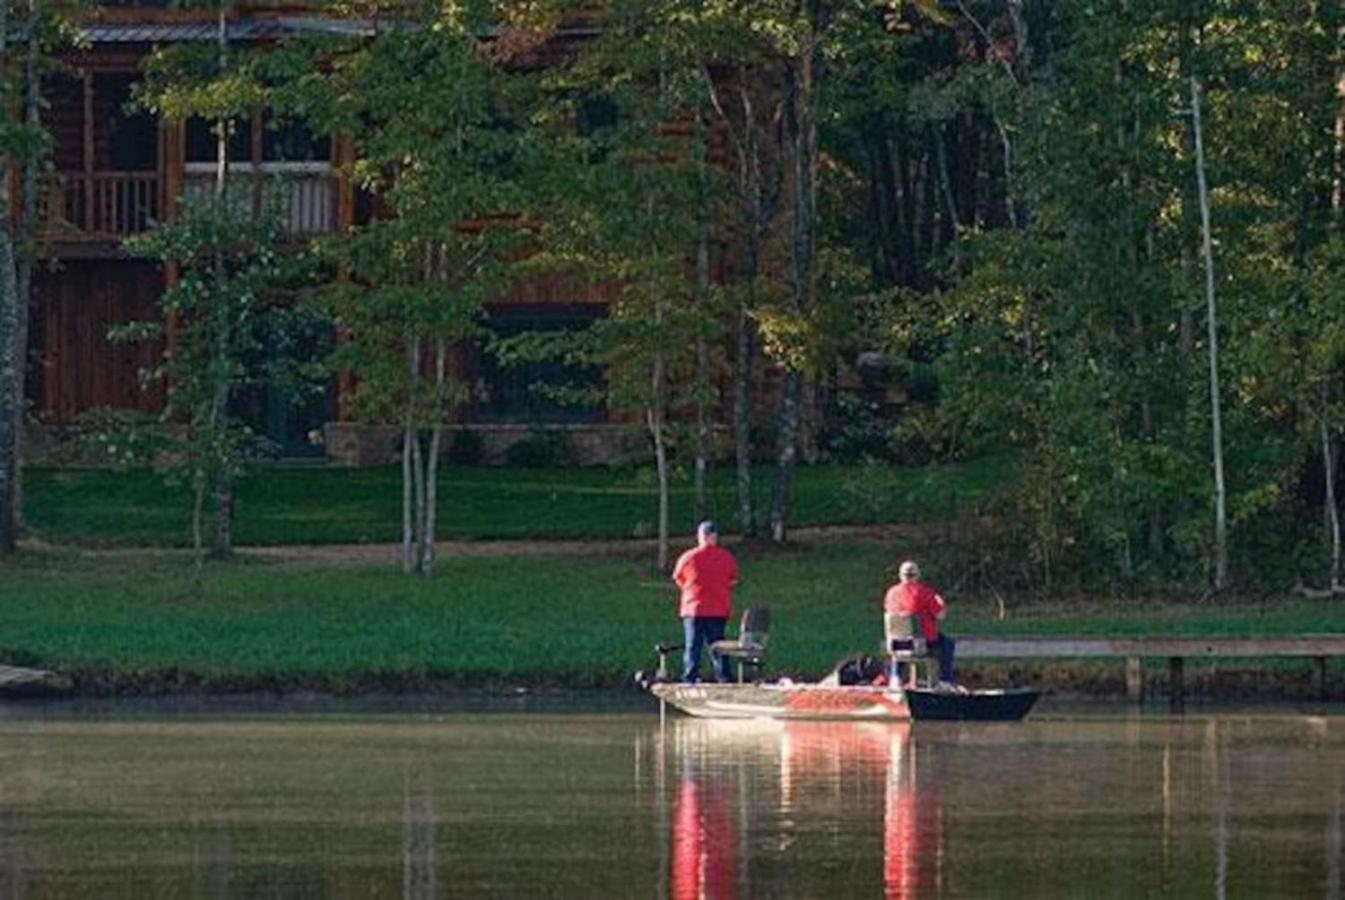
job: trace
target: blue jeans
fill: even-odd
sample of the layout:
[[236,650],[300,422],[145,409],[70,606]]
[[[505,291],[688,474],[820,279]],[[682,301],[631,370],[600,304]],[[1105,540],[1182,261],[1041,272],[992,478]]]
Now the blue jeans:
[[[699,617],[687,616],[682,618],[684,633],[684,647],[682,681],[686,683],[696,683],[699,679],[699,664],[703,649],[714,642],[723,639],[727,620],[722,617]],[[712,664],[717,670],[714,674],[718,682],[727,682],[731,680],[728,658],[715,659],[712,654]]]
[[939,677],[940,681],[954,682],[954,666],[955,642],[951,636],[941,633],[936,640],[928,644],[931,651],[937,651],[939,662]]

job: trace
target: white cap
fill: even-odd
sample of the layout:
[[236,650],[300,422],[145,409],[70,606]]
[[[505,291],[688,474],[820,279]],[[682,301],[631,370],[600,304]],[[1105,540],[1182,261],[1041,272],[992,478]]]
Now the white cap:
[[899,576],[904,578],[908,577],[913,578],[918,578],[920,574],[919,566],[912,560],[908,560],[901,563],[899,569]]

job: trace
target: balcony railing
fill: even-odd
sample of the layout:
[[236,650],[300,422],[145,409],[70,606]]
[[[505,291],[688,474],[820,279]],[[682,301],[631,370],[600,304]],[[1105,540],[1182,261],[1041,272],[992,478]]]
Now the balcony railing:
[[[329,165],[324,162],[288,163],[236,164],[229,166],[229,195],[231,201],[255,212],[269,210],[278,215],[286,231],[294,236],[306,236],[331,231],[335,225],[334,204],[334,184]],[[187,163],[184,174],[183,202],[188,203],[208,197],[214,190],[215,168],[214,163]]]
[[[61,241],[118,241],[151,229],[163,220],[165,200],[157,172],[98,171],[58,173],[47,178],[40,196],[40,219],[46,239]],[[334,181],[327,163],[282,163],[256,165],[235,165],[230,168],[229,198],[244,209],[256,213],[264,209],[276,211],[289,234],[299,237],[330,231],[335,227]],[[181,203],[189,203],[207,197],[214,189],[214,165],[187,163],[184,172]]]
[[49,236],[57,238],[117,239],[146,231],[160,219],[161,199],[159,178],[156,172],[114,171],[100,171],[88,173],[59,173],[49,178],[41,195],[41,219]]

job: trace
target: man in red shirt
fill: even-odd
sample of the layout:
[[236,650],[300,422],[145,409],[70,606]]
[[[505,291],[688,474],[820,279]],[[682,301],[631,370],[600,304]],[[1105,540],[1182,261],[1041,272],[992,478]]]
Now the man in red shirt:
[[949,635],[941,633],[938,624],[946,613],[946,604],[942,597],[919,579],[920,573],[918,565],[914,561],[906,560],[899,566],[899,582],[887,591],[884,601],[885,617],[896,616],[913,618],[930,651],[937,651],[939,660],[939,689],[950,689],[954,688],[954,662],[955,642]]
[[[738,566],[732,554],[718,545],[717,529],[712,521],[702,521],[697,528],[697,547],[687,551],[677,560],[672,577],[680,589],[680,610],[684,631],[684,661],[682,682],[693,683],[699,680],[698,670],[703,648],[724,637],[725,626],[731,611],[731,591],[738,579]],[[714,661],[716,681],[726,682],[731,680],[728,658],[718,658]]]

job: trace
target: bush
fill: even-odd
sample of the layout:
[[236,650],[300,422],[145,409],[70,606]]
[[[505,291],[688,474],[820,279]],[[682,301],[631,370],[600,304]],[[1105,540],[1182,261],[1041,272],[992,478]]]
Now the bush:
[[567,433],[559,429],[545,429],[537,428],[530,431],[528,435],[510,446],[505,453],[505,463],[512,467],[535,468],[552,467],[558,468],[576,465],[577,456]]
[[447,460],[456,465],[474,466],[480,464],[484,453],[484,439],[480,433],[469,429],[462,429],[455,432],[447,453]]

